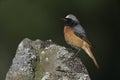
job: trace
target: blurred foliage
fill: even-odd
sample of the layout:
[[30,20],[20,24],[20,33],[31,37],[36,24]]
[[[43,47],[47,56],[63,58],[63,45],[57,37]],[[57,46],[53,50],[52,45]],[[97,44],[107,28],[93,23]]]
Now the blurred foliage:
[[[111,54],[115,52],[115,46],[114,48],[115,42],[113,44],[114,38],[114,33],[117,32],[119,24],[118,19],[119,9],[117,0],[65,0],[36,0],[0,0],[0,37],[1,35],[0,42],[0,80],[4,80],[6,72],[7,72],[12,62],[12,58],[14,57],[17,47],[21,40],[27,37],[33,40],[37,39],[48,40],[46,39],[51,39],[58,44],[66,46],[69,46],[65,43],[63,35],[63,28],[64,24],[60,19],[70,13],[75,14],[79,19],[81,24],[84,28],[86,31],[87,35],[89,39],[93,45],[93,48],[92,48],[97,60],[101,67],[98,71],[96,68],[89,57],[85,54],[80,54],[82,59],[84,63],[88,69],[92,80],[108,80],[113,79],[110,77],[115,77],[115,75],[118,72],[112,73],[112,67],[113,69],[115,63],[115,59],[112,58],[116,56]],[[116,70],[118,69],[115,66]],[[117,40],[117,35],[116,38]]]

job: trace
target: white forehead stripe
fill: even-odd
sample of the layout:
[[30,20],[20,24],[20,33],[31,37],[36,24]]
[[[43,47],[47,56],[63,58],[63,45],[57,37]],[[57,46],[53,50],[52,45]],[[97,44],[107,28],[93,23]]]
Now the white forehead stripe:
[[68,15],[64,18],[69,18],[75,21],[79,21],[78,20],[74,15],[70,14]]
[[67,18],[76,18],[74,15],[70,14],[65,17]]

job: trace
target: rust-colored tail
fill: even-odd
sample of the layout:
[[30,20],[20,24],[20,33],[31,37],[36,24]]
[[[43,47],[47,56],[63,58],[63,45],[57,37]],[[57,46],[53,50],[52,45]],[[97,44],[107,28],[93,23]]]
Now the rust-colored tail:
[[90,48],[91,47],[85,46],[87,47],[83,47],[83,48],[87,54],[88,54],[90,58],[92,58],[93,61],[97,68],[99,68],[99,66]]

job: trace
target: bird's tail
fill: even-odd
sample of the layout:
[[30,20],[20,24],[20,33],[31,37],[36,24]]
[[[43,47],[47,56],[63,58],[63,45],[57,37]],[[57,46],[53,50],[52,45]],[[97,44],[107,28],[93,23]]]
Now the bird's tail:
[[97,68],[99,68],[99,66],[90,48],[91,47],[86,46],[88,47],[83,47],[83,48],[87,54],[88,54],[90,58],[92,58],[93,61]]

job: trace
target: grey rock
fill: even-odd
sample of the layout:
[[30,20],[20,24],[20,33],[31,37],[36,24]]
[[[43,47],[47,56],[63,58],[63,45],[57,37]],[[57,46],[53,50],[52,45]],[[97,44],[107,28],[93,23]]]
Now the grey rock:
[[65,47],[57,45],[56,44],[51,41],[53,40],[42,41],[38,39],[38,40],[33,41],[27,38],[20,43],[16,52],[16,54],[13,60],[12,65],[11,65],[9,70],[6,75],[6,80],[90,80],[90,78],[88,72],[86,68],[82,63],[79,57],[72,57],[74,53],[73,52],[69,52]]

